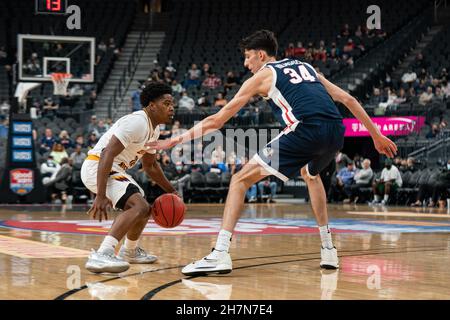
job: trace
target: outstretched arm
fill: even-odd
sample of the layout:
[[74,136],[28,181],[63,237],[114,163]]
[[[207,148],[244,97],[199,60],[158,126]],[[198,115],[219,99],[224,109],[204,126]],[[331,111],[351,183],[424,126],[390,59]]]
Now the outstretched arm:
[[180,143],[184,143],[201,137],[207,134],[219,129],[244,106],[246,105],[250,98],[256,95],[267,95],[269,89],[271,84],[272,72],[268,69],[263,69],[245,82],[237,93],[230,102],[225,105],[219,112],[204,119],[182,135],[169,139],[146,143],[146,146],[150,149],[168,149]]
[[335,102],[336,101],[343,103],[352,113],[357,119],[361,121],[368,130],[374,142],[376,150],[380,153],[392,158],[397,152],[397,145],[388,138],[381,134],[378,128],[372,121],[366,112],[356,99],[352,96],[340,88],[329,81],[325,77],[318,75],[321,82],[325,87],[327,91]]

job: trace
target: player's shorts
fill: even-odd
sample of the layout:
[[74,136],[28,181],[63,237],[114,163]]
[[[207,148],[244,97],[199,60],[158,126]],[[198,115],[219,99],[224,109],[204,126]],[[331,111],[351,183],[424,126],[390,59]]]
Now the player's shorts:
[[301,168],[305,166],[310,177],[317,176],[335,157],[337,152],[343,148],[345,128],[341,120],[311,120],[311,119],[298,124],[294,131],[289,126],[252,158],[273,175],[284,181],[299,176]]
[[[106,192],[107,198],[111,200],[114,208],[123,210],[126,202],[131,195],[135,193],[140,193],[145,199],[145,194],[143,190],[135,180],[131,176],[124,172],[111,171],[107,181]],[[81,178],[85,186],[93,193],[97,194],[97,183],[98,157],[89,155],[83,163],[81,170]]]

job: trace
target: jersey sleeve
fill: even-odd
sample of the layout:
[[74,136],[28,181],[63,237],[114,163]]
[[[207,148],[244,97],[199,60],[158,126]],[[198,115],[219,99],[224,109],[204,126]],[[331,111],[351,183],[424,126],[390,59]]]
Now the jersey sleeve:
[[146,128],[148,125],[146,121],[143,117],[131,115],[131,116],[126,118],[122,120],[116,129],[113,133],[126,149],[131,143],[139,143],[144,142],[147,132]]

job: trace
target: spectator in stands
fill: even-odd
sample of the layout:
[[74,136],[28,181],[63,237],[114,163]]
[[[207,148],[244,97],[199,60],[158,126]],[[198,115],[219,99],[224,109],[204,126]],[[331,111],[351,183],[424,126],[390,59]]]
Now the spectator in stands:
[[253,203],[257,202],[257,186],[258,185],[254,184],[247,190],[246,194],[246,198],[248,202],[249,203]]
[[418,167],[417,167],[415,158],[411,157],[408,157],[406,161],[407,161],[407,165],[408,171],[412,172],[413,173],[417,171],[418,169]]
[[435,102],[439,103],[443,102],[445,97],[443,92],[440,86],[438,86],[435,88],[435,92],[432,98],[432,102]]
[[430,86],[428,86],[427,91],[422,93],[419,98],[419,104],[425,106],[429,103],[430,103],[434,96],[433,93],[433,88]]
[[96,145],[98,141],[97,135],[94,130],[93,132],[91,132],[88,138],[87,145],[88,148],[91,149]]
[[67,158],[69,157],[64,147],[61,143],[57,142],[53,145],[52,151],[51,151],[50,155],[52,155],[55,162],[60,163],[63,158]]
[[[395,190],[402,186],[402,180],[400,172],[397,167],[393,165],[391,159],[385,159],[385,167],[382,171],[380,179],[375,179],[372,186],[374,197],[372,204],[376,204],[380,203],[384,205],[388,204],[389,199],[390,195],[397,191]],[[383,200],[381,200],[381,195],[384,195]]]
[[218,145],[213,151],[211,155],[211,163],[222,164],[225,162],[225,152],[223,151],[223,147],[220,145]]
[[51,194],[51,199],[54,200],[60,197],[63,202],[65,202],[67,198],[67,194],[71,192],[70,188],[71,188],[70,182],[72,175],[72,160],[65,157],[61,160],[61,166],[55,175],[43,182],[44,186],[48,189]]
[[167,71],[171,72],[172,75],[175,75],[177,70],[175,68],[173,65],[173,62],[170,60],[168,60],[167,65],[165,69],[165,70],[169,70]]
[[403,83],[410,85],[417,79],[417,75],[411,68],[405,73],[404,73],[401,79]]
[[304,47],[302,42],[300,41],[298,41],[294,51],[294,56],[298,58],[300,58],[304,56],[306,52],[306,48]]
[[215,75],[217,74],[213,73],[208,73],[206,79],[203,81],[202,86],[206,88],[212,89],[212,90],[217,88],[221,86],[222,84],[222,82],[220,78]]
[[54,174],[55,176],[60,167],[60,164],[54,161],[53,155],[49,154],[46,161],[41,164],[40,168],[41,178],[42,176],[44,182],[44,178],[51,178]]
[[50,97],[48,97],[44,99],[44,103],[42,112],[42,116],[51,118],[52,119],[56,116],[56,112],[59,108],[59,105]]
[[68,133],[66,130],[62,130],[60,133],[58,142],[63,145],[65,149],[72,148],[73,146],[73,142],[70,138]]
[[346,194],[346,192],[353,183],[354,181],[354,176],[356,172],[356,170],[352,161],[351,161],[347,163],[347,166],[338,171],[338,172],[336,176],[337,181],[336,182],[336,190],[338,194],[338,201],[341,196]]
[[53,135],[52,129],[46,127],[44,136],[41,140],[40,153],[42,154],[51,150],[56,140],[54,136]]
[[369,104],[373,106],[378,107],[380,103],[382,103],[384,100],[383,95],[382,97],[381,92],[379,88],[374,88],[373,91],[373,93],[369,101]]
[[404,173],[408,171],[408,161],[405,159],[400,159],[400,163],[398,164],[394,163],[395,166],[399,169],[401,173]]
[[395,101],[397,98],[395,91],[388,88],[387,91],[387,97],[388,97],[386,102],[383,102],[379,103],[378,107],[386,110],[388,107],[392,107],[393,106]]
[[346,38],[350,36],[351,34],[352,33],[348,24],[345,24],[343,28],[341,29],[340,36]]
[[428,68],[428,64],[423,55],[424,54],[418,53],[413,64],[413,69],[416,70],[422,69],[426,69]]
[[336,42],[332,42],[331,47],[327,49],[327,54],[329,59],[335,60],[337,62],[340,56],[340,49],[337,47]]
[[295,58],[295,48],[293,43],[289,43],[289,44],[285,51],[285,57],[288,58]]
[[225,90],[227,91],[234,87],[238,85],[238,79],[233,72],[234,71],[228,71],[224,85]]
[[355,174],[353,178],[354,179],[354,183],[345,187],[345,191],[348,197],[349,197],[348,202],[352,202],[356,203],[359,199],[360,195],[360,188],[369,187],[371,186],[372,179],[374,175],[373,171],[371,167],[371,161],[368,159],[364,159],[362,163],[362,169],[358,170]]
[[205,78],[206,77],[210,74],[213,73],[213,72],[210,65],[208,63],[204,63],[201,71],[201,76]]
[[188,95],[187,91],[183,91],[181,99],[178,101],[178,105],[180,109],[187,109],[191,111],[194,109],[195,105],[195,101],[190,97]]
[[362,38],[363,34],[363,31],[361,25],[358,25],[355,31],[354,35],[359,38]]
[[87,110],[91,110],[94,109],[96,100],[97,98],[97,94],[96,90],[91,90],[88,101],[86,103],[86,108]]
[[335,159],[336,163],[336,171],[338,172],[343,168],[347,167],[347,164],[353,161],[345,154],[340,151],[337,154]]
[[75,141],[75,147],[80,146],[81,148],[85,148],[86,146],[83,135],[77,135]]
[[201,71],[199,70],[198,69],[196,64],[192,64],[190,69],[189,69],[187,73],[186,78],[184,85],[185,88],[188,89],[192,86],[199,87],[200,85],[200,81]]
[[449,159],[445,167],[441,169],[437,177],[433,187],[432,199],[429,206],[434,206],[437,200],[438,201],[440,210],[441,209],[445,208],[446,203],[446,199],[449,199],[450,197],[448,190],[450,186],[450,161]]
[[355,46],[355,45],[352,39],[350,37],[345,45],[344,44],[343,51],[344,53],[348,53],[348,54],[352,52],[354,50]]
[[362,168],[362,161],[361,156],[357,153],[356,152],[353,158],[353,162],[356,169],[357,170],[363,169]]
[[203,92],[201,96],[197,101],[197,104],[201,107],[210,107],[211,105],[211,103],[208,98],[208,92]]
[[173,92],[176,93],[181,94],[184,90],[182,86],[178,83],[176,79],[174,79],[173,81],[172,79],[171,87]]
[[101,41],[98,45],[98,50],[103,52],[105,53],[107,51],[107,47],[105,42],[103,41]]
[[448,80],[444,80],[443,82],[442,80],[442,90],[444,95],[446,99],[450,99],[450,82]]
[[258,183],[258,187],[262,202],[267,197],[266,203],[275,203],[275,200],[272,199],[276,196],[277,187],[277,183],[272,176],[269,176],[269,177],[259,182]]
[[225,106],[228,102],[226,98],[225,100],[223,93],[219,92],[215,98],[214,106],[217,107],[221,107]]
[[426,136],[427,139],[432,139],[436,137],[439,133],[440,132],[438,124],[432,124],[431,129],[430,127],[430,131]]
[[104,120],[99,120],[98,123],[96,130],[98,134],[98,138],[100,139],[103,134],[105,134],[108,129],[105,125],[105,124]]
[[132,92],[130,100],[130,103],[131,107],[133,113],[142,109],[140,101],[140,97],[142,90],[139,86],[135,91]]
[[87,127],[87,131],[89,134],[93,132],[96,132],[97,126],[97,119],[96,115],[92,115],[90,121],[89,125]]
[[6,139],[8,136],[8,129],[7,120],[6,116],[2,115],[0,115],[0,139]]
[[412,88],[409,88],[406,97],[407,95],[407,101],[411,100],[412,98],[416,97],[416,92],[414,88],[415,87],[410,87]]
[[75,147],[75,151],[70,155],[70,159],[72,160],[74,166],[80,167],[80,169],[83,162],[87,156],[83,151],[82,153],[82,148],[79,144]]
[[2,103],[0,105],[0,115],[7,115],[9,114],[10,106],[9,101],[6,99],[2,99]]
[[392,105],[395,107],[400,105],[406,102],[407,102],[407,98],[405,89],[404,88],[400,88],[397,96],[394,100]]

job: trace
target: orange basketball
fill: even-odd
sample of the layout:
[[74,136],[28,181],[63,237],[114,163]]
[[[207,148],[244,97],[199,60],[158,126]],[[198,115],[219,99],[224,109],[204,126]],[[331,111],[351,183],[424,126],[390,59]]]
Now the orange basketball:
[[183,221],[186,208],[184,203],[181,198],[175,195],[170,193],[166,193],[158,197],[155,201],[153,205],[153,218],[156,223],[160,226],[166,228],[173,228],[179,225]]

